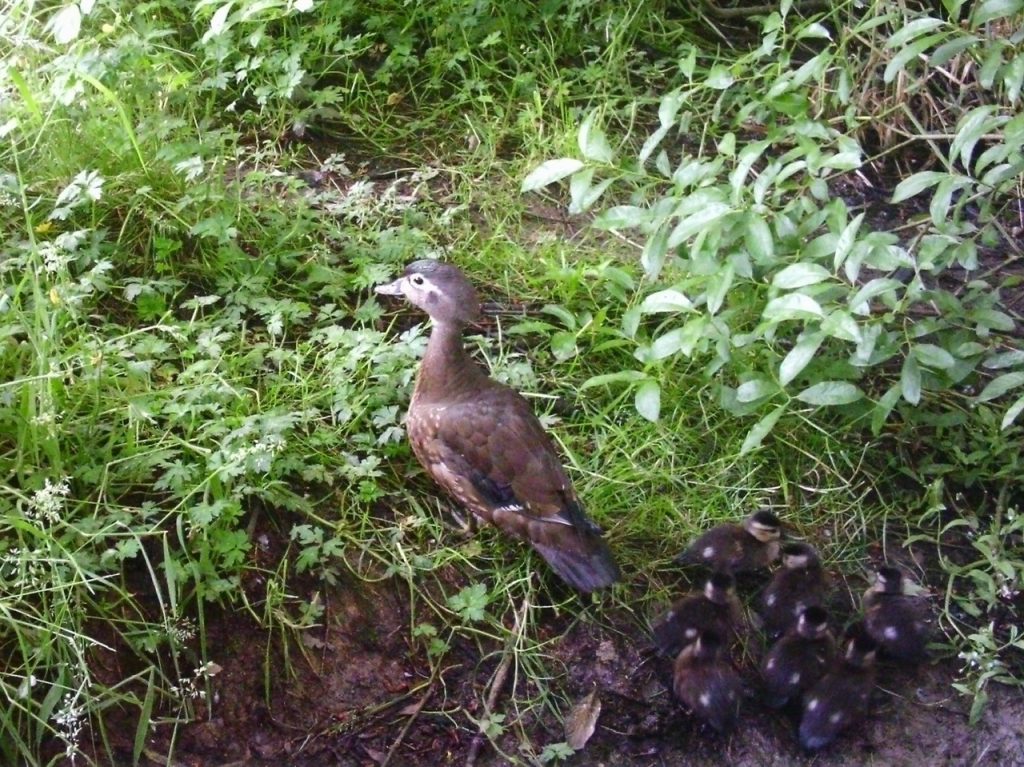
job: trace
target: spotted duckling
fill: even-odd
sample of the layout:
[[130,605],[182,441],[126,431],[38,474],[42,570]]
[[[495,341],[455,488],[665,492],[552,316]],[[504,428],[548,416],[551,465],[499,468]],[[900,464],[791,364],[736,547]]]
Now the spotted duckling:
[[720,640],[731,641],[742,621],[742,611],[735,589],[735,578],[727,573],[715,573],[706,581],[702,592],[694,592],[675,602],[670,609],[657,620],[652,629],[655,644],[659,650],[670,657],[674,657],[687,645],[695,641],[701,632],[710,631],[716,634]]
[[794,626],[805,608],[824,606],[827,578],[818,555],[813,546],[805,543],[791,543],[782,547],[782,568],[777,571],[770,582],[761,593],[758,607],[766,634],[773,638],[782,634]]
[[927,656],[926,646],[929,640],[931,616],[927,600],[923,597],[911,595],[913,587],[897,567],[882,567],[877,572],[875,584],[865,593],[862,602],[867,633],[878,643],[884,655],[899,661],[914,663],[924,660]]
[[676,560],[683,564],[703,564],[716,571],[739,573],[765,568],[778,558],[780,547],[781,523],[773,513],[763,510],[750,515],[741,525],[729,523],[717,525],[697,538]]
[[780,707],[792,700],[797,699],[821,679],[832,659],[835,651],[834,637],[829,629],[827,612],[820,607],[810,606],[802,611],[797,621],[771,649],[763,660],[761,670],[764,681],[766,702],[773,707]]
[[463,329],[479,317],[479,304],[474,286],[457,267],[426,258],[409,264],[400,278],[375,288],[377,294],[402,297],[428,314],[433,324],[406,418],[407,433],[415,456],[437,484],[477,517],[532,546],[567,584],[584,593],[606,588],[619,579],[619,569],[599,527],[589,519],[552,442],[525,398],[517,391],[496,381],[466,351],[462,342]]
[[830,744],[845,730],[860,721],[867,713],[870,695],[875,683],[875,661],[878,645],[867,633],[862,622],[851,627],[846,636],[843,653],[837,664],[805,694],[799,730],[799,741],[806,750],[818,750]]
[[722,638],[715,631],[702,631],[696,639],[679,653],[674,665],[673,690],[676,696],[695,716],[711,725],[718,733],[727,733],[732,730],[738,717],[742,694],[741,680],[729,660]]

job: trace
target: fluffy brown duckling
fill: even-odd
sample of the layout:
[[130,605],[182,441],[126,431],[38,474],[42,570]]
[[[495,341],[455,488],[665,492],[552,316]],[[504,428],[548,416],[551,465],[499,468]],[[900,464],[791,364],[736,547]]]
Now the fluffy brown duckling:
[[711,725],[717,732],[726,733],[732,730],[738,717],[742,694],[741,680],[729,660],[722,638],[713,631],[702,631],[695,641],[681,651],[675,661],[673,677],[673,689],[676,696],[695,716]]
[[742,611],[735,589],[735,579],[729,573],[714,573],[706,582],[702,592],[694,592],[678,600],[655,623],[652,629],[655,644],[662,653],[674,658],[686,645],[695,641],[701,632],[713,631],[722,641],[731,641],[742,621]]
[[619,578],[619,570],[599,528],[587,516],[552,443],[526,400],[516,391],[496,381],[466,353],[462,341],[463,328],[477,319],[480,306],[473,286],[458,267],[432,260],[412,262],[398,279],[376,288],[378,294],[402,297],[429,314],[433,328],[421,363],[405,423],[415,456],[439,486],[478,517],[531,544],[563,580],[583,593],[609,586]]
[[802,611],[797,621],[769,651],[762,662],[761,670],[764,681],[766,702],[773,707],[780,707],[795,699],[818,682],[826,672],[835,650],[834,638],[828,626],[828,616],[825,610],[817,606],[811,606]]
[[824,606],[827,578],[816,550],[807,543],[791,543],[782,547],[782,568],[778,570],[760,595],[758,610],[762,618],[765,632],[770,638],[782,634],[795,625],[804,609]]
[[818,750],[830,744],[846,729],[858,722],[866,715],[872,690],[875,683],[875,659],[878,645],[867,633],[862,624],[856,624],[847,633],[842,656],[830,671],[805,694],[799,730],[799,741],[806,750]]
[[862,602],[867,633],[878,643],[884,655],[904,662],[915,663],[924,660],[927,656],[926,646],[929,640],[932,618],[926,598],[910,595],[911,585],[900,570],[894,567],[882,567],[877,572],[875,584],[865,593]]
[[698,537],[676,560],[683,564],[703,564],[716,571],[739,573],[765,568],[779,557],[781,524],[778,518],[771,512],[763,510],[750,515],[741,525],[729,523],[717,525]]

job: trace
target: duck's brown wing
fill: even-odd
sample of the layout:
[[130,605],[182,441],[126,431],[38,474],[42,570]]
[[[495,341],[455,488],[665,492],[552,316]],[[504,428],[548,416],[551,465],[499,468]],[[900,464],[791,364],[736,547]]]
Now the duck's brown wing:
[[408,426],[411,441],[419,460],[441,486],[474,513],[511,534],[529,541],[564,580],[585,593],[609,585],[618,578],[618,570],[598,527],[587,518],[549,438],[525,400],[513,390],[495,385],[463,402],[418,405],[410,413]]

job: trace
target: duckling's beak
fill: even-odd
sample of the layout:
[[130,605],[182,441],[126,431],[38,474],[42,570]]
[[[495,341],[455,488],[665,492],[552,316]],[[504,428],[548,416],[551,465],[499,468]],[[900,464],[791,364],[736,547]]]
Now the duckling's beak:
[[402,283],[405,277],[400,277],[392,282],[384,285],[379,285],[374,288],[375,293],[382,295],[395,296],[403,296]]

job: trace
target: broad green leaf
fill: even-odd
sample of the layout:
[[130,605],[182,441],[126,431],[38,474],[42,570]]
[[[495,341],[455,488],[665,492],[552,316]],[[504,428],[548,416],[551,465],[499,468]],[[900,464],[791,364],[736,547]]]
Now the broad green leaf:
[[855,243],[857,234],[865,216],[864,211],[856,216],[844,227],[837,240],[834,258],[834,269],[838,270],[849,254]]
[[665,289],[649,295],[644,300],[641,305],[641,310],[645,313],[675,312],[682,311],[692,311],[694,307],[691,301],[680,291],[673,289]]
[[817,22],[815,22],[805,26],[798,30],[796,37],[798,39],[818,38],[831,40],[831,34],[825,26]]
[[951,174],[934,171],[921,171],[910,176],[899,183],[893,193],[891,202],[895,204],[910,198],[935,185]]
[[1024,0],[984,0],[974,6],[971,16],[972,27],[976,28],[994,20],[1011,16],[1019,12],[1024,6]]
[[[1024,362],[1024,351],[1020,350],[1013,350],[992,355],[983,362],[983,368],[995,370],[1015,366]],[[982,351],[985,351],[985,347],[978,345]]]
[[47,25],[52,32],[56,42],[61,45],[69,44],[79,37],[81,26],[81,12],[77,2],[72,2],[56,13],[50,20]]
[[916,405],[920,402],[921,394],[921,376],[919,367],[915,357],[909,354],[905,359],[901,371],[900,383],[902,396],[909,404]]
[[985,402],[999,397],[1024,383],[1024,372],[1016,371],[999,375],[988,383],[976,399],[979,402]]
[[584,390],[592,387],[620,383],[633,383],[647,378],[646,374],[635,370],[622,371],[594,376],[588,379],[580,386],[580,390]]
[[795,396],[797,400],[816,406],[829,406],[849,404],[862,398],[863,394],[858,387],[851,383],[843,381],[824,381],[810,386]]
[[860,326],[850,313],[840,309],[831,311],[821,325],[822,332],[829,336],[854,343],[860,343],[862,336]]
[[594,168],[585,168],[571,177],[570,184],[570,194],[571,198],[568,210],[570,214],[578,214],[586,211],[594,205],[615,179],[609,178],[594,185],[590,185],[594,172]]
[[901,384],[894,384],[876,404],[872,412],[871,431],[877,437],[899,399],[901,395]]
[[752,402],[772,395],[778,392],[778,387],[774,382],[761,378],[757,378],[746,381],[739,386],[736,391],[736,397],[738,401],[743,403]]
[[761,140],[747,145],[740,151],[735,169],[730,173],[729,180],[733,193],[732,198],[734,204],[738,204],[746,187],[747,179],[751,169],[771,143],[765,140]]
[[548,304],[542,307],[541,311],[559,319],[566,328],[570,330],[575,330],[578,324],[576,317],[571,311],[557,304]]
[[997,330],[1003,332],[1012,332],[1015,326],[1013,319],[1008,315],[1001,311],[993,309],[977,309],[969,313],[970,318],[976,321],[980,328]]
[[660,360],[674,355],[680,352],[683,344],[683,328],[675,328],[666,332],[655,338],[650,347],[650,358],[654,360]]
[[652,422],[657,422],[660,412],[661,396],[660,387],[657,381],[651,380],[647,380],[638,387],[635,397],[635,407],[638,413],[644,418]]
[[559,158],[546,161],[531,172],[522,182],[521,191],[525,192],[537,190],[562,179],[576,172],[582,168],[583,164],[580,160],[573,158]]
[[[977,342],[972,341],[968,341],[958,345],[955,351],[955,355],[960,358],[966,358],[982,354],[987,351],[987,347]],[[983,365],[988,366],[984,362]]]
[[732,263],[728,263],[709,278],[707,283],[706,302],[708,313],[712,315],[716,314],[722,306],[725,297],[734,280],[735,269]]
[[832,274],[818,263],[798,262],[784,268],[773,277],[771,286],[783,290],[790,290],[820,283],[831,278]]
[[645,141],[638,155],[638,160],[641,166],[648,160],[650,156],[659,145],[672,126],[669,124],[663,124],[650,135]]
[[849,301],[850,310],[855,313],[865,315],[870,314],[870,301],[879,296],[889,294],[895,295],[895,291],[903,287],[901,282],[888,278],[876,278],[863,285]]
[[599,163],[610,164],[613,159],[613,151],[602,128],[597,122],[598,114],[596,110],[589,114],[580,127],[578,135],[578,144],[581,152],[586,159]]
[[1007,410],[1001,422],[1001,429],[1004,430],[1014,423],[1017,417],[1024,409],[1024,396],[1022,396],[1009,408]]
[[668,231],[665,226],[661,226],[647,238],[641,253],[641,264],[647,277],[651,280],[656,280],[659,276],[668,252]]
[[911,61],[916,59],[926,50],[947,39],[947,33],[937,33],[916,40],[900,50],[892,59],[886,67],[883,74],[883,82],[891,83],[900,72],[904,70]]
[[782,386],[788,385],[811,361],[818,350],[824,338],[824,334],[817,332],[804,335],[786,355],[779,367],[779,381]]
[[934,68],[943,67],[955,56],[974,46],[981,41],[978,37],[971,35],[961,35],[937,47],[929,57],[929,65]]
[[913,354],[921,364],[929,368],[945,370],[953,367],[956,363],[956,359],[947,351],[936,345],[924,343],[912,347]]
[[757,422],[750,430],[746,436],[739,451],[741,456],[759,447],[767,436],[773,429],[781,416],[785,412],[787,405],[783,404],[778,406],[772,411]]
[[731,73],[726,67],[719,65],[715,65],[709,70],[708,75],[705,81],[706,86],[715,90],[724,90],[731,86],[735,80],[734,76]]
[[770,227],[763,217],[750,211],[746,217],[745,242],[747,249],[756,261],[763,263],[771,260],[774,256],[774,239]]
[[821,307],[813,298],[799,293],[791,293],[771,300],[765,307],[762,317],[765,321],[778,322],[794,319],[821,318],[823,314]]
[[901,48],[913,39],[938,27],[947,24],[943,20],[931,17],[923,17],[914,20],[904,25],[890,36],[886,43],[885,47],[890,49]]
[[701,209],[679,221],[673,229],[668,238],[667,244],[668,248],[675,248],[692,236],[703,230],[732,211],[732,207],[727,204],[719,202],[711,202]]
[[604,211],[595,218],[593,225],[600,229],[620,229],[637,228],[650,221],[650,212],[646,209],[631,205],[618,205]]
[[978,141],[991,129],[1000,122],[998,118],[992,119],[997,107],[993,105],[985,105],[976,108],[967,113],[959,122],[955,136],[950,147],[949,157],[953,160],[959,152],[961,162],[966,169],[970,167],[971,156]]
[[682,92],[678,90],[665,95],[660,102],[658,114],[660,125],[666,127],[673,125],[679,110],[684,100]]

